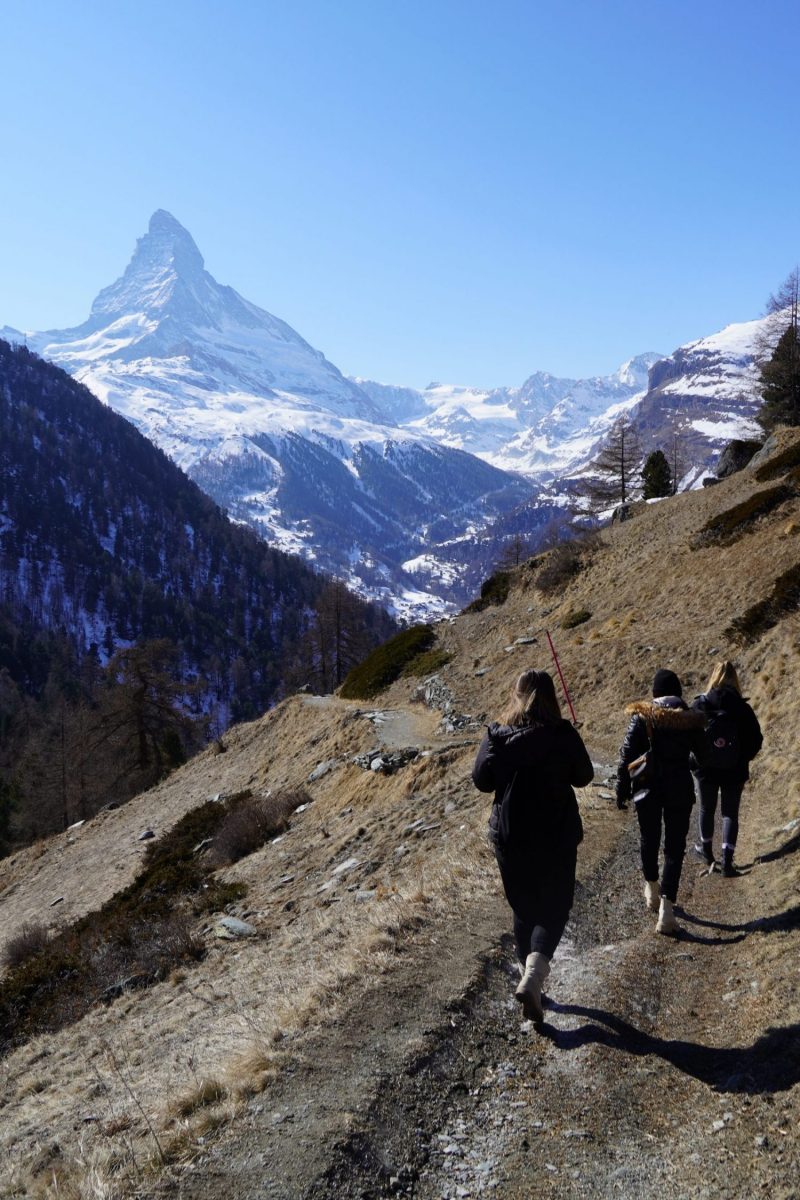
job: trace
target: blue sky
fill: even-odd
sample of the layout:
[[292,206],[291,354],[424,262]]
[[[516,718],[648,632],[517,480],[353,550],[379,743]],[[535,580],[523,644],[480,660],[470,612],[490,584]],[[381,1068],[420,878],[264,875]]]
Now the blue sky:
[[526,0],[230,0],[172,0],[73,4],[33,1],[4,8],[0,65],[3,183],[0,189],[0,323],[26,329],[61,328],[84,320],[96,292],[121,274],[154,209],[167,208],[192,232],[214,277],[287,321],[347,373],[420,386],[433,379],[482,385],[517,384],[536,369],[567,375],[606,374],[634,353],[661,351],[760,313],[767,297],[800,258],[796,88],[800,6],[781,0],[638,0]]

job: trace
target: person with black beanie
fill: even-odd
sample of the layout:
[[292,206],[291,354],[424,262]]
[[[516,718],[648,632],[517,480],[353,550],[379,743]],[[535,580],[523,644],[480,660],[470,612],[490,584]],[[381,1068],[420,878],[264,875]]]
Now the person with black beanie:
[[[688,708],[682,697],[682,688],[678,676],[669,669],[658,669],[653,680],[652,701],[644,700],[628,705],[626,711],[631,718],[620,752],[617,776],[616,797],[618,807],[625,808],[632,796],[640,829],[641,864],[645,882],[644,895],[647,908],[658,912],[656,931],[667,935],[676,929],[673,907],[676,902],[692,809],[695,797],[690,762],[703,760],[705,746],[702,716]],[[660,882],[658,865],[663,825],[664,859]]]

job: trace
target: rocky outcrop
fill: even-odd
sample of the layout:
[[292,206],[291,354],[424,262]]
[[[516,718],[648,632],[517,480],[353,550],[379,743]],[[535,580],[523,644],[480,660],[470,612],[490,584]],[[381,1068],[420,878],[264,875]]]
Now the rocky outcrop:
[[721,454],[715,468],[715,474],[718,479],[723,479],[743,469],[753,458],[756,453],[761,449],[762,443],[756,440],[734,439],[726,445]]

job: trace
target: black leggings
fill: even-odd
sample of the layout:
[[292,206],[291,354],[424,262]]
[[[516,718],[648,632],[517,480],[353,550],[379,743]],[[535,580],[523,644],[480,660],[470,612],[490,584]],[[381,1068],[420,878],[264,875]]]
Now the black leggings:
[[496,848],[495,852],[505,893],[513,912],[514,937],[518,959],[523,963],[531,952],[541,952],[549,959],[554,955],[567,923],[574,898],[577,852],[577,847],[568,850],[559,850],[546,859],[511,857]]
[[700,802],[699,827],[701,841],[712,842],[713,837],[718,794],[721,802],[722,828],[722,848],[734,850],[737,840],[739,823],[738,819],[740,802],[745,782],[724,780],[718,776],[714,778],[698,778],[697,782]]
[[653,881],[659,879],[658,864],[663,818],[664,834],[664,864],[661,879],[661,893],[672,902],[676,901],[690,820],[692,802],[665,803],[651,793],[635,807],[640,828],[640,843],[642,870],[646,880]]

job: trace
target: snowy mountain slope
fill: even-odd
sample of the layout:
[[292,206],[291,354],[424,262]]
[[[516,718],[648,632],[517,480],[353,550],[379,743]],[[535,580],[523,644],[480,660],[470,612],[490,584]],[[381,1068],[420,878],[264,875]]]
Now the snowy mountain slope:
[[99,398],[134,423],[237,519],[254,524],[274,544],[300,553],[348,580],[357,591],[383,599],[404,616],[445,607],[441,594],[420,595],[419,585],[401,564],[431,550],[437,536],[455,536],[517,505],[532,490],[519,479],[429,437],[423,430],[402,430],[383,420],[371,397],[283,322],[214,280],[189,233],[168,212],[155,212],[122,277],[98,294],[87,321],[73,329],[24,335],[8,328],[3,333],[10,341],[22,341],[84,382]]
[[757,349],[767,336],[770,317],[729,325],[717,333],[684,345],[651,369],[649,387],[637,410],[642,427],[651,437],[660,435],[665,422],[677,417],[681,427],[693,446],[693,458],[698,465],[710,462],[726,442],[734,438],[756,437],[761,432],[753,419],[760,405],[757,385],[758,369],[754,361]]
[[[3,664],[26,695],[41,695],[58,638],[76,665],[94,658],[98,664],[135,642],[168,640],[181,663],[187,710],[212,716],[221,729],[230,719],[260,713],[299,678],[313,678],[320,664],[314,655],[325,605],[331,602],[331,584],[301,560],[266,545],[253,531],[232,524],[187,476],[136,429],[59,368],[0,339],[0,645],[4,650]],[[382,610],[351,600],[341,614],[348,625],[348,644],[378,643],[392,630]],[[25,711],[13,703],[8,713]],[[72,669],[62,665],[64,680]]]
[[421,392],[358,380],[383,415],[390,413],[407,429],[426,433],[449,445],[464,449],[503,470],[517,471],[551,493],[560,477],[577,475],[588,466],[617,417],[627,411],[639,427],[644,451],[670,445],[676,431],[681,436],[681,453],[686,462],[685,487],[699,484],[728,440],[759,436],[754,418],[760,403],[756,387],[758,371],[754,361],[757,347],[764,342],[771,317],[730,325],[716,333],[681,346],[668,357],[645,353],[629,361],[611,376],[581,380],[561,379],[539,371],[520,387],[485,390],[432,384]]
[[501,469],[539,478],[569,468],[602,433],[604,426],[603,417],[612,409],[642,395],[647,390],[648,368],[661,357],[651,352],[630,360],[611,376],[584,380],[562,379],[541,371],[532,375],[519,387],[500,387],[490,390],[432,384],[422,392],[357,380],[386,418],[395,419],[405,429],[431,436],[444,444],[473,454]]
[[483,389],[434,383],[422,390],[348,378],[286,324],[213,280],[191,236],[169,213],[158,211],[121,279],[99,293],[87,321],[74,329],[25,335],[10,329],[0,331],[8,340],[25,342],[72,373],[155,442],[238,520],[255,525],[271,543],[301,554],[343,578],[363,594],[381,598],[402,616],[430,615],[466,598],[479,570],[492,561],[492,529],[517,525],[516,511],[568,503],[569,480],[588,466],[618,415],[627,410],[640,426],[644,451],[669,445],[679,431],[687,467],[683,486],[697,485],[728,439],[752,435],[756,409],[754,346],[765,322],[747,322],[682,346],[666,359],[652,353],[635,356],[611,375],[575,381],[536,371],[520,386]]

